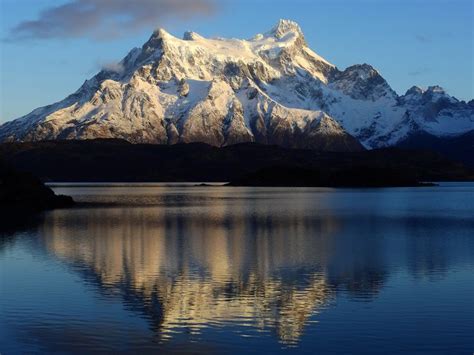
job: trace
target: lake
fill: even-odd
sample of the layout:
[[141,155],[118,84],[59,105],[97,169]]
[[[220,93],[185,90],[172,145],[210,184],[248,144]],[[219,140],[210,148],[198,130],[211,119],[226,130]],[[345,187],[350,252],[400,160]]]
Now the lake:
[[261,354],[294,353],[382,353],[471,354],[474,349],[474,183],[448,183],[438,187],[373,189],[200,187],[176,184],[106,184],[54,187],[56,192],[73,196],[79,203],[77,207],[44,212],[19,230],[0,232],[0,353],[103,352],[240,354],[244,352]]

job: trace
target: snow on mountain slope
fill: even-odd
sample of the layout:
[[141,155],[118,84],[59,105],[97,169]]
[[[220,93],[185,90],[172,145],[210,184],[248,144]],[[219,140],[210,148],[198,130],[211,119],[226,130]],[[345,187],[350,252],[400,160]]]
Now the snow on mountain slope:
[[411,88],[404,96],[398,96],[376,70],[367,64],[355,65],[341,71],[308,48],[303,34],[297,23],[282,19],[274,28],[249,40],[216,38],[208,39],[193,32],[185,32],[183,39],[176,38],[162,29],[155,31],[142,48],[135,48],[112,70],[103,70],[91,79],[86,81],[78,91],[58,103],[37,109],[25,116],[0,126],[0,141],[24,141],[53,139],[122,138],[135,143],[145,142],[152,143],[203,142],[218,146],[250,141],[287,146],[331,150],[362,150],[359,141],[368,148],[394,145],[414,132],[425,131],[437,136],[459,134],[474,129],[473,107],[447,95],[441,88],[432,87],[425,91]]

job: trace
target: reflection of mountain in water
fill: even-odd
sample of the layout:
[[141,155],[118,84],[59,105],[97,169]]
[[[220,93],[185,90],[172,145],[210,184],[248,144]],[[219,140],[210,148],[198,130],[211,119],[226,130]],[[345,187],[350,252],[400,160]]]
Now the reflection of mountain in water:
[[[316,198],[273,199],[264,197],[239,199],[226,194],[213,196],[210,189],[205,200],[198,196],[182,201],[183,195],[167,195],[146,206],[57,210],[47,214],[42,232],[42,243],[49,252],[80,270],[87,281],[96,284],[107,297],[119,296],[127,308],[141,313],[149,320],[159,339],[164,340],[180,333],[198,334],[208,326],[250,326],[254,329],[276,332],[283,343],[297,342],[310,318],[334,297],[336,291],[343,291],[356,298],[369,299],[377,295],[390,275],[404,267],[416,276],[420,273],[440,275],[472,252],[472,242],[466,239],[473,222],[452,219],[380,215],[331,213],[326,208],[333,202],[320,195]],[[445,236],[455,222],[458,227],[465,225],[466,235]]]
[[214,209],[211,213],[169,213],[157,208],[113,209],[78,209],[73,213],[58,211],[50,214],[43,231],[45,246],[57,256],[94,274],[102,287],[112,292],[120,292],[136,308],[142,309],[163,335],[184,327],[196,331],[212,322],[232,322],[237,319],[240,324],[252,325],[262,329],[275,329],[283,342],[294,342],[299,338],[309,317],[329,299],[331,292],[324,275],[324,260],[331,250],[331,235],[338,227],[333,219],[316,220],[292,215],[283,216],[234,214]]

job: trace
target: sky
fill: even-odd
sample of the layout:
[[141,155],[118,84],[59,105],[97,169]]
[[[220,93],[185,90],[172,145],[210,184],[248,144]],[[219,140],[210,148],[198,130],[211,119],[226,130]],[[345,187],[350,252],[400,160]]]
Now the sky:
[[474,68],[474,0],[251,0],[32,0],[0,0],[0,123],[25,115],[36,108],[56,102],[77,90],[84,81],[94,75],[102,68],[118,62],[134,47],[139,47],[147,40],[155,28],[162,27],[180,38],[187,29],[208,37],[250,38],[271,29],[280,18],[292,19],[300,24],[310,48],[341,69],[354,64],[369,63],[377,69],[397,93],[402,94],[413,85],[421,86],[440,85],[452,95],[463,100],[474,99]]

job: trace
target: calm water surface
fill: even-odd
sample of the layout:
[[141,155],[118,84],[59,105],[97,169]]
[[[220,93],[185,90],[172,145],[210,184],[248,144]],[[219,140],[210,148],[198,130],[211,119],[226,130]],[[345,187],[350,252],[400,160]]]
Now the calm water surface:
[[82,203],[77,208],[46,212],[21,230],[0,232],[0,350],[1,354],[67,352],[236,353],[414,353],[473,354],[474,344],[474,184],[448,184],[433,188],[368,189],[262,188],[159,186],[149,184],[140,186],[121,185],[107,186],[54,187],[58,193],[69,194]]

